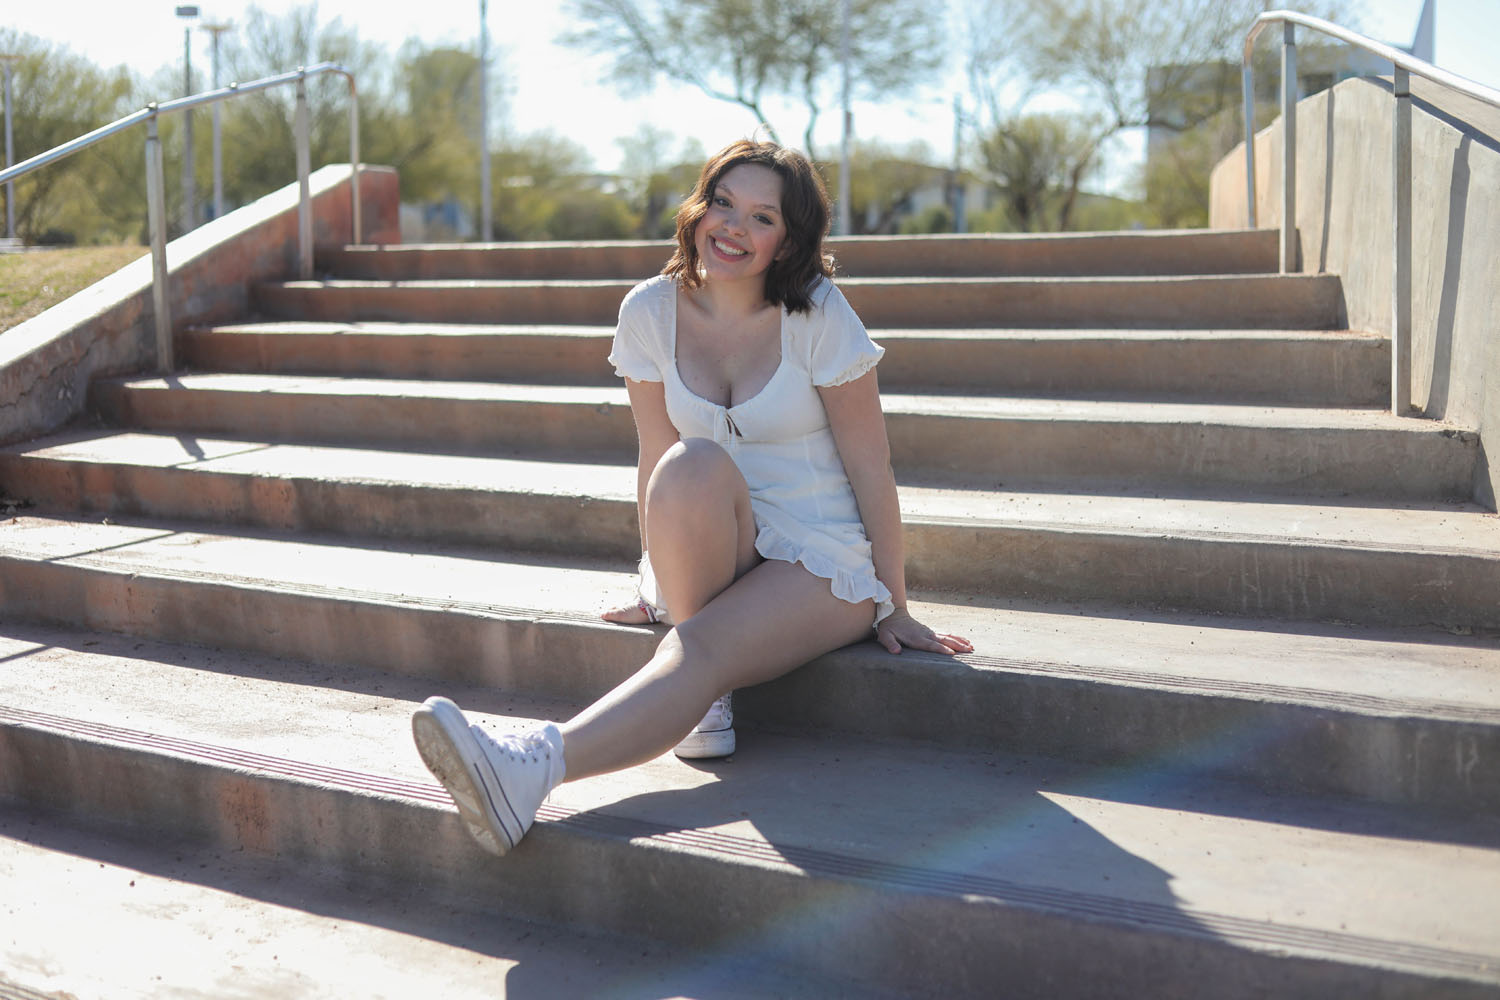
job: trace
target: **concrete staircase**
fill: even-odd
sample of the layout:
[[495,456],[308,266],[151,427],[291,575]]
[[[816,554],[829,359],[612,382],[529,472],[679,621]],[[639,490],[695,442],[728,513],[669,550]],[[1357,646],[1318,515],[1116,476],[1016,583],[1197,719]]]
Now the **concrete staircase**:
[[[259,318],[179,334],[180,373],[97,382],[91,424],[0,452],[0,488],[15,515],[0,527],[0,799],[0,869],[87,887],[77,856],[140,875],[166,910],[226,907],[249,926],[292,914],[275,977],[227,980],[226,968],[264,968],[261,946],[204,917],[205,968],[177,966],[177,987],[204,995],[402,995],[405,982],[452,982],[451,995],[835,995],[1065,997],[1500,996],[1500,519],[1469,500],[1480,442],[1463,429],[1387,415],[1388,344],[1342,325],[1336,276],[1275,276],[1275,233],[870,239],[838,243],[845,292],[889,354],[881,367],[919,617],[974,639],[977,653],[957,660],[855,645],[737,698],[742,749],[731,761],[692,765],[672,759],[558,789],[516,855],[498,862],[473,847],[409,743],[408,712],[429,693],[448,693],[488,725],[567,717],[642,663],[661,632],[602,624],[596,611],[629,595],[635,538],[632,428],[624,393],[604,361],[620,296],[665,259],[661,244],[342,249],[321,262],[333,277],[258,287]],[[49,932],[66,914],[30,900],[0,964],[0,988],[124,996],[163,969],[100,957]],[[148,939],[128,892],[76,890],[111,940]]]

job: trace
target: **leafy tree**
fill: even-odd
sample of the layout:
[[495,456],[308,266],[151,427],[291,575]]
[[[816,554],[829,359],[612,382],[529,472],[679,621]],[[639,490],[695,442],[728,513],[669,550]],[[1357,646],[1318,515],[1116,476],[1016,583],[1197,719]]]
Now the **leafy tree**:
[[[841,0],[570,0],[569,11],[580,27],[564,36],[564,41],[612,58],[612,77],[630,92],[646,92],[661,78],[695,86],[709,96],[745,107],[759,123],[771,125],[763,103],[772,94],[799,99],[808,111],[803,143],[810,156],[815,153],[811,135],[840,70]],[[908,0],[850,0],[851,80],[862,94],[887,98],[911,90],[936,72],[942,56],[940,21],[927,5]]]
[[1001,195],[1010,228],[1026,232],[1069,229],[1082,184],[1097,166],[1098,130],[1090,121],[1074,114],[1025,114],[998,125],[979,141],[980,168]]
[[[0,29],[0,50],[20,56],[12,68],[12,128],[15,157],[18,163],[80,136],[131,112],[131,79],[124,67],[102,71],[62,46],[9,29]],[[25,242],[74,242],[93,225],[92,213],[74,206],[90,204],[90,180],[99,168],[99,148],[119,149],[132,142],[139,161],[142,137],[135,133],[106,139],[101,146],[52,163],[15,182],[17,231]],[[140,218],[144,218],[143,195],[137,195]]]
[[[384,51],[361,41],[356,31],[338,19],[320,26],[315,3],[293,8],[279,16],[252,5],[239,25],[220,43],[226,78],[248,82],[328,60],[350,68],[359,86],[361,158],[367,162],[389,162],[392,112],[388,81],[382,78]],[[234,150],[234,169],[225,172],[226,201],[240,205],[284,185],[296,176],[295,145],[295,86],[262,91],[226,103],[223,113],[224,146]],[[349,159],[347,81],[333,74],[322,74],[307,81],[312,168]],[[203,177],[199,175],[199,190],[203,191]],[[200,136],[208,129],[196,128]]]
[[622,198],[606,188],[605,180],[592,172],[586,151],[567,139],[541,133],[507,145],[492,155],[492,174],[496,200],[494,221],[497,240],[591,239],[625,238],[634,235],[640,221]]
[[426,48],[411,42],[403,50],[400,73],[404,112],[384,138],[391,164],[399,170],[403,198],[414,202],[456,196],[478,215],[480,194],[478,181],[480,166],[478,84],[480,63],[475,53],[453,48]]
[[[1265,5],[1259,0],[968,0],[968,76],[977,108],[978,155],[1004,194],[1010,223],[1026,228],[1036,224],[1067,227],[1082,196],[1078,185],[1094,169],[1107,142],[1123,130],[1145,128],[1182,136],[1211,121],[1232,122],[1240,101],[1240,52],[1246,30]],[[1163,202],[1163,220],[1197,218],[1184,200],[1206,199],[1210,152],[1224,143],[1200,139],[1162,142],[1158,137],[1152,148],[1169,151],[1167,165],[1153,163],[1146,185],[1148,197]],[[1088,111],[1067,121],[1060,114],[1038,117],[1026,108],[1043,87],[1053,92],[1061,86]],[[1310,12],[1350,25],[1352,0],[1313,0]],[[1264,45],[1256,56],[1262,70],[1269,70],[1276,53]],[[1169,192],[1172,183],[1190,184],[1189,192]]]
[[[945,216],[922,213],[925,221],[911,224],[923,227],[913,230],[904,229],[911,220],[914,196],[924,189],[945,187],[950,171],[933,165],[931,151],[924,143],[915,142],[900,148],[873,142],[859,142],[851,152],[851,218],[854,234],[892,234],[898,231],[953,231],[952,211],[944,207]],[[827,165],[830,182],[838,183],[838,165]]]
[[678,206],[691,192],[705,159],[705,151],[697,140],[678,141],[668,132],[648,124],[641,126],[633,135],[617,140],[623,155],[619,175],[621,192],[640,219],[637,235],[649,239],[669,238],[675,234],[675,216]]

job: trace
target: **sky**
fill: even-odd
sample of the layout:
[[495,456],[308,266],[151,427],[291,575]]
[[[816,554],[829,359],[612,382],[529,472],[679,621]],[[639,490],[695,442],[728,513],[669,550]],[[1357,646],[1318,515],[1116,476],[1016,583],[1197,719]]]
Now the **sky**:
[[[503,128],[517,135],[549,130],[585,147],[598,170],[617,170],[623,153],[619,141],[647,124],[698,142],[708,151],[751,133],[757,124],[746,110],[685,88],[662,85],[649,95],[628,99],[615,95],[607,81],[607,62],[555,42],[568,25],[559,0],[488,0],[491,49],[508,85]],[[126,65],[144,77],[181,62],[184,23],[175,16],[175,0],[0,0],[0,25],[64,44],[102,66]],[[432,44],[476,45],[480,0],[424,0],[420,3],[373,3],[369,0],[318,0],[320,20],[341,19],[364,40],[385,46],[392,54],[410,37]],[[914,97],[877,106],[855,103],[854,126],[857,137],[898,145],[916,140],[927,143],[935,162],[950,161],[954,147],[953,97],[963,88],[958,33],[954,30],[949,82]],[[1436,64],[1492,87],[1500,88],[1500,59],[1495,59],[1500,0],[1437,0]],[[1423,0],[1362,0],[1364,31],[1375,39],[1398,45],[1410,44]],[[799,142],[804,119],[794,106],[768,102],[767,113],[779,122],[784,141]],[[199,4],[205,17],[234,22],[251,4],[245,0],[206,0]],[[821,156],[835,156],[839,141],[838,114],[826,114],[816,137]],[[1144,143],[1123,142],[1108,175],[1120,179]],[[195,68],[208,66],[209,36],[196,30],[193,37]],[[262,9],[278,12],[300,4],[297,0],[257,0]]]

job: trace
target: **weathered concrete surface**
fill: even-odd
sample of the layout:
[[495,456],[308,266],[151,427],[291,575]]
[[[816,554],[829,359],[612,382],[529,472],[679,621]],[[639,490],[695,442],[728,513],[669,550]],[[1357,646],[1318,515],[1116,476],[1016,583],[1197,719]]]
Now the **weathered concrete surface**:
[[[1500,480],[1500,462],[1494,458],[1500,425],[1500,282],[1495,262],[1500,259],[1500,110],[1460,98],[1414,76],[1412,83],[1413,184],[1412,403],[1428,416],[1479,430],[1489,457],[1475,472],[1475,496],[1494,510]],[[1388,80],[1354,79],[1298,103],[1297,228],[1303,270],[1309,274],[1336,273],[1342,277],[1350,327],[1391,333],[1393,257],[1391,146],[1393,103]],[[1281,132],[1279,120],[1256,136],[1257,213],[1262,227],[1280,224]],[[1246,224],[1243,144],[1219,163],[1212,177],[1212,226],[1232,229]]]
[[[966,389],[1020,394],[1119,397],[1379,408],[1389,398],[1389,342],[1378,334],[1349,331],[1208,329],[1203,330],[993,329],[935,330],[876,328],[870,332],[886,351],[879,368],[882,391]],[[616,385],[619,381],[608,362],[613,326],[522,325],[305,321],[285,320],[196,326],[179,333],[179,353],[185,367],[201,371],[287,373],[439,379],[476,379],[570,385]]]
[[[1373,808],[1270,797],[1221,784],[1024,757],[875,743],[847,737],[753,734],[755,751],[716,765],[689,765],[669,755],[620,775],[571,783],[557,790],[515,855],[499,863],[475,849],[409,746],[407,712],[431,685],[406,678],[332,671],[314,688],[293,663],[219,664],[181,648],[105,649],[72,658],[50,655],[56,641],[13,651],[4,682],[35,708],[0,711],[0,789],[13,800],[157,832],[203,838],[220,849],[292,864],[335,864],[359,885],[420,884],[435,898],[477,898],[583,928],[646,934],[704,955],[770,955],[819,974],[920,994],[993,996],[997,982],[1017,997],[1083,995],[1102,981],[1136,995],[1179,997],[1288,995],[1487,996],[1500,986],[1493,929],[1500,904],[1500,832],[1492,819],[1453,822]],[[443,684],[485,726],[501,729],[558,713],[512,693]],[[660,891],[663,883],[696,886],[692,894]]]
[[436,899],[425,887],[392,883],[352,885],[335,872],[196,843],[72,827],[55,817],[0,810],[0,874],[8,888],[0,907],[0,997],[114,1000],[157,997],[258,1000],[399,1000],[433,995],[437,983],[443,998],[481,1000],[600,996],[708,996],[747,999],[834,996],[850,987],[847,982],[826,982],[754,962],[690,956],[657,942],[582,933],[577,929],[524,922],[475,900]]
[[[143,256],[80,293],[0,335],[0,441],[19,441],[59,426],[81,413],[90,380],[101,375],[151,370],[156,361],[150,249],[143,249]],[[248,309],[248,280],[287,276],[296,273],[298,186],[294,183],[171,242],[167,247],[168,289],[174,326],[239,318]],[[315,243],[323,246],[346,240],[351,230],[348,166],[329,165],[311,175]],[[361,193],[365,230],[372,239],[388,238],[396,225],[397,177],[390,168],[362,167]]]
[[[1277,270],[1277,237],[1258,231],[1231,232],[1198,230],[1047,234],[981,234],[884,237],[834,237],[825,244],[835,258],[839,277],[932,275],[959,276],[1021,276],[1268,273]],[[604,241],[571,243],[523,243],[343,248],[325,258],[336,271],[349,278],[384,280],[438,279],[595,278],[643,279],[661,271],[676,245],[670,241]]]

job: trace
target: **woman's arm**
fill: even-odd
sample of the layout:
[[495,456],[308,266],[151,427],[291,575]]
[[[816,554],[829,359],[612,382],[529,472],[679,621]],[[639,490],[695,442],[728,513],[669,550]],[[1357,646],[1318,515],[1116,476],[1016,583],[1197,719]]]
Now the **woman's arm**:
[[665,399],[664,384],[660,382],[638,381],[626,378],[626,384],[638,437],[638,471],[637,476],[638,522],[643,553],[646,547],[645,511],[646,488],[650,477],[665,451],[679,440],[679,435],[668,415]]
[[943,653],[972,652],[972,643],[959,636],[936,633],[912,619],[906,609],[903,536],[897,492],[890,463],[890,453],[875,368],[868,373],[842,385],[818,388],[839,454],[852,487],[872,551],[877,576],[891,592],[895,612],[880,623],[876,637],[891,653],[898,653],[903,646]]

